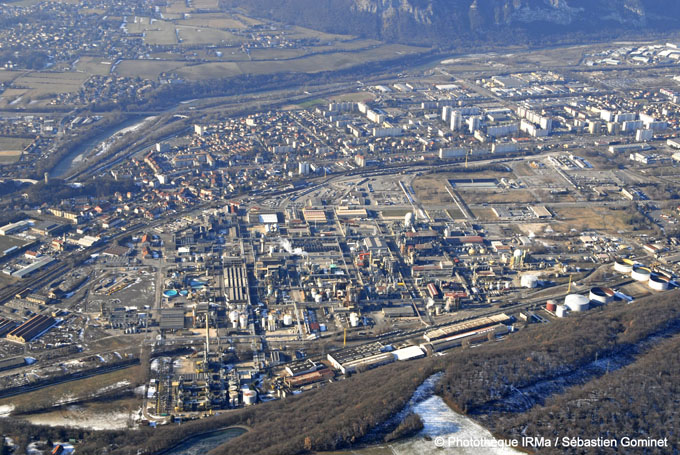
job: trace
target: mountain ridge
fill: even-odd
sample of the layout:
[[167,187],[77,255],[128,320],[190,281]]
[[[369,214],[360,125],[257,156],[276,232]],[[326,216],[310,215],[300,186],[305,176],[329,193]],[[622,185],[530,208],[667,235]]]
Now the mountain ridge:
[[229,8],[240,7],[249,13],[291,24],[315,28],[334,33],[348,34],[394,42],[452,47],[466,41],[483,42],[506,42],[510,44],[526,43],[543,39],[554,40],[566,36],[582,35],[588,37],[623,35],[625,33],[646,33],[656,31],[680,30],[680,2],[673,0],[222,0],[222,5]]

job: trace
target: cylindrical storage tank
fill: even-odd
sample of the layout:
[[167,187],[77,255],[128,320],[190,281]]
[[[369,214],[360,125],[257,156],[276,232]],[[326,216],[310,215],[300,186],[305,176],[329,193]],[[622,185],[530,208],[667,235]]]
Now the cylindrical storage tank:
[[350,323],[351,327],[357,327],[359,323],[359,315],[356,313],[354,312],[350,314]]
[[283,322],[284,326],[291,326],[293,322],[293,318],[292,315],[288,314],[286,314],[285,316],[284,314]]
[[258,393],[253,390],[243,388],[242,391],[243,399],[243,403],[247,406],[255,404],[257,399],[257,394]]
[[589,299],[583,295],[577,294],[571,294],[565,297],[564,305],[571,311],[576,312],[583,312],[589,310]]
[[558,305],[555,312],[557,317],[560,318],[562,318],[566,316],[567,314],[568,308],[564,305]]
[[589,300],[605,304],[611,301],[612,297],[607,294],[603,289],[599,287],[595,287],[590,290],[589,296]]
[[652,274],[649,279],[648,286],[653,290],[660,291],[664,291],[669,289],[669,285],[668,281],[663,279],[663,278],[656,274]]
[[239,324],[241,329],[246,329],[248,324],[248,317],[244,314],[240,314],[239,319]]
[[551,312],[555,312],[557,307],[556,301],[550,300],[546,302],[546,310]]
[[534,275],[523,275],[521,278],[520,283],[521,281],[521,287],[526,288],[536,288],[538,284],[538,278]]
[[614,264],[614,269],[615,271],[623,274],[627,274],[631,273],[633,269],[632,265],[622,261],[623,260],[616,260]]
[[320,304],[322,301],[323,296],[320,294],[318,294],[314,296],[315,303]]
[[239,315],[238,311],[234,310],[229,313],[229,318],[233,328],[237,328]]
[[633,266],[631,274],[631,278],[635,280],[640,282],[644,282],[648,281],[651,275],[650,269],[640,266]]

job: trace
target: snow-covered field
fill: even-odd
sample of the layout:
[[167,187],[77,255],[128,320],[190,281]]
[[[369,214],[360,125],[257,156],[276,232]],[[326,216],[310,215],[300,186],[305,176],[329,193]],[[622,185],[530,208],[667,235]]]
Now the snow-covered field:
[[436,374],[426,380],[415,392],[406,408],[399,413],[398,421],[411,411],[419,415],[423,423],[424,427],[418,435],[407,439],[387,444],[375,444],[368,447],[348,451],[349,453],[359,455],[438,455],[444,453],[451,455],[513,455],[522,453],[506,446],[503,442],[497,441],[488,430],[473,420],[450,409],[440,396],[433,395],[434,386],[440,377]]
[[45,413],[27,415],[22,417],[34,424],[53,426],[66,426],[74,428],[88,428],[96,430],[115,430],[127,428],[130,421],[135,420],[139,417],[139,410],[133,411],[131,416],[130,413],[120,409],[108,412],[104,411],[99,412],[77,405],[71,405],[59,410]]
[[[494,447],[495,440],[491,433],[472,419],[452,411],[439,396],[432,396],[414,407],[414,412],[420,416],[425,426],[419,435],[404,441],[391,444],[390,447],[394,455],[420,455],[439,454],[443,451],[438,447],[443,447],[445,453],[460,455],[477,455],[482,453],[486,455],[505,455],[520,454],[521,452],[505,447]],[[483,449],[475,446],[483,442],[487,445]],[[424,436],[428,436],[432,440],[426,440]]]

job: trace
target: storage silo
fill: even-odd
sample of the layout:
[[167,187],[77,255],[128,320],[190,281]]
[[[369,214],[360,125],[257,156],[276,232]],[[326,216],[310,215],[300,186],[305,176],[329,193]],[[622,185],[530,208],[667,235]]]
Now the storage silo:
[[253,390],[247,388],[243,388],[242,391],[243,399],[243,403],[247,406],[255,404],[257,399],[257,392]]
[[233,328],[237,328],[238,327],[238,323],[239,315],[238,311],[234,310],[229,313],[229,318]]
[[558,318],[562,318],[566,316],[568,311],[568,308],[564,305],[557,305],[555,313]]
[[576,312],[583,312],[589,310],[589,299],[583,295],[577,294],[570,294],[565,297],[564,305],[571,311]]
[[556,312],[557,306],[556,302],[554,300],[550,300],[546,302],[546,310],[552,312]]

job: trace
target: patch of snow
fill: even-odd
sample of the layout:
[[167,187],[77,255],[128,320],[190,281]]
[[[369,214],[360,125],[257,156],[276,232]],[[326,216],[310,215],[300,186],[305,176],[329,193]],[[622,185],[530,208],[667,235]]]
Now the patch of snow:
[[54,412],[38,414],[33,414],[25,417],[25,419],[36,425],[59,426],[64,426],[74,428],[87,428],[98,431],[105,430],[119,430],[128,428],[131,419],[137,421],[139,417],[140,413],[139,409],[132,412],[120,410],[109,412],[95,412],[79,406],[69,406],[64,410]]
[[7,417],[11,414],[15,407],[14,405],[10,404],[8,405],[1,405],[0,408],[0,418],[3,417]]
[[125,387],[130,385],[130,382],[127,380],[123,380],[118,382],[104,387],[99,389],[96,393],[97,395],[100,394]]

